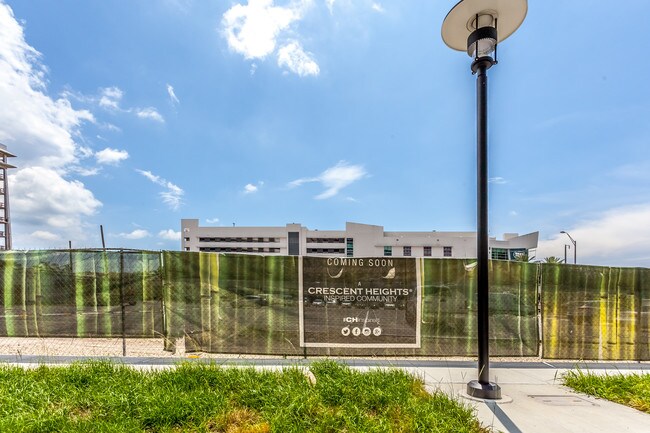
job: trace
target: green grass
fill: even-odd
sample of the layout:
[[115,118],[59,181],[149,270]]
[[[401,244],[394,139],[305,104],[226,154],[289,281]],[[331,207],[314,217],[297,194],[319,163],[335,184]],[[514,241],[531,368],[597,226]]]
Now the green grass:
[[568,372],[564,378],[564,383],[577,391],[594,396],[626,405],[650,414],[650,374],[637,374],[595,375],[591,373],[586,373],[580,370]]
[[223,368],[214,365],[182,364],[173,369],[161,371],[140,371],[107,362],[85,362],[66,367],[41,366],[35,369],[6,366],[0,367],[0,432],[202,432],[251,433],[282,432],[485,432],[469,409],[440,393],[432,395],[425,392],[422,382],[400,370],[387,370],[362,373],[330,361],[312,363],[310,368],[317,380],[315,385],[311,385],[301,370],[294,367],[281,372],[257,371],[252,368]]

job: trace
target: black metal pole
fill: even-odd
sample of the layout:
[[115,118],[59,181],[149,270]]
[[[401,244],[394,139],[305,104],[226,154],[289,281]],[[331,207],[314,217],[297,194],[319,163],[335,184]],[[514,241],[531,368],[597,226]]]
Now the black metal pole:
[[468,394],[475,397],[489,399],[497,399],[501,398],[500,386],[489,382],[489,278],[488,213],[488,163],[487,116],[488,112],[487,101],[487,70],[496,62],[490,57],[482,57],[475,60],[472,65],[472,70],[477,76],[477,269],[477,320],[478,362],[479,376],[478,381],[469,381],[467,388]]
[[568,236],[573,245],[574,249],[574,265],[577,264],[577,241],[567,232],[563,230],[559,233],[565,234]]
[[100,225],[100,231],[102,244],[102,248],[105,250],[106,249],[105,244],[105,240],[104,236],[103,225]]
[[120,249],[120,280],[119,287],[121,310],[121,322],[122,344],[122,355],[126,357],[126,333],[125,318],[126,314],[125,311],[124,288],[123,290],[124,282],[124,251]]
[[478,327],[478,355],[479,383],[484,384],[489,383],[489,346],[488,341],[489,337],[488,284],[488,162],[487,129],[487,68],[485,64],[480,64],[478,66],[477,79],[477,199],[477,257]]
[[578,264],[578,243],[577,241],[573,241],[573,264],[576,265]]

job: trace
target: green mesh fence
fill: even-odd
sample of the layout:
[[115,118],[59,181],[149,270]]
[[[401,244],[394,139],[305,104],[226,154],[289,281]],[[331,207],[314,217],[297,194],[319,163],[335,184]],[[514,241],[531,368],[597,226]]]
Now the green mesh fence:
[[160,283],[160,262],[158,253],[109,251],[103,252],[70,250],[66,251],[48,251],[6,252],[0,255],[0,336],[15,337],[114,337],[118,336],[141,337],[162,336],[162,287]]
[[185,350],[219,353],[302,354],[299,343],[298,300],[298,257],[280,256],[223,255],[207,253],[163,252],[164,276],[167,349],[173,351],[175,338],[185,337]]
[[[300,306],[327,311],[343,308],[367,308],[376,316],[398,317],[403,309],[409,310],[405,323],[411,323],[414,312],[400,304],[374,303],[359,305],[344,302],[324,303],[322,299],[299,296],[300,261],[298,257],[238,255],[179,252],[66,250],[52,251],[5,252],[0,254],[0,337],[144,338],[157,339],[164,337],[164,349],[170,351],[181,349],[191,352],[291,355],[428,356],[476,356],[476,273],[472,261],[448,259],[405,259],[417,261],[420,270],[417,283],[420,291],[420,348],[329,347],[300,347]],[[540,323],[544,358],[650,360],[650,269],[618,268],[490,261],[490,353],[495,356],[534,356],[538,354]],[[538,313],[538,293],[541,293],[542,310]],[[318,259],[309,259],[312,267],[318,267]]]
[[642,268],[613,268],[607,267],[556,265],[546,264],[542,267],[543,343],[543,356],[547,358],[564,359],[641,360],[650,360],[650,269]]
[[[248,353],[294,355],[356,355],[471,356],[476,353],[476,288],[474,268],[465,261],[445,259],[422,259],[421,285],[422,289],[421,348],[315,347],[304,348],[300,346],[299,329],[299,302],[306,302],[298,297],[298,257],[284,256],[219,255],[207,253],[163,252],[167,347],[173,351],[176,338],[185,337],[185,350],[221,353]],[[537,287],[538,268],[535,264],[493,261],[491,265],[491,350],[493,354],[505,356],[535,356],[538,350]],[[344,305],[322,305],[323,309],[342,309]],[[386,306],[367,306],[372,309]]]
[[[473,262],[460,260],[438,259],[424,260],[423,277],[422,346],[421,354],[443,356],[452,355],[472,356],[476,355],[477,341],[477,312],[476,273]],[[490,291],[489,297],[490,307],[490,353],[497,356],[535,356],[538,350],[537,282],[538,265],[530,263],[503,261],[489,261]]]

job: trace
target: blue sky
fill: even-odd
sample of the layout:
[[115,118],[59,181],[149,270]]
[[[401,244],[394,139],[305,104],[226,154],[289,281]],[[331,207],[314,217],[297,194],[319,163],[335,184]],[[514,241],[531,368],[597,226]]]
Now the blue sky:
[[[199,218],[202,225],[281,225],[295,221],[314,229],[342,230],[346,221],[383,225],[388,230],[475,230],[475,79],[469,71],[470,57],[445,47],[440,36],[441,22],[456,1],[386,0],[176,0],[144,1],[0,0],[0,140],[16,155],[10,181],[15,248],[77,247],[100,247],[99,225],[103,223],[109,247],[179,249],[180,218]],[[490,203],[490,234],[541,232],[538,257],[563,256],[568,238],[558,232],[566,229],[578,242],[579,263],[650,267],[650,91],[644,17],[650,16],[650,4],[645,0],[611,3],[575,0],[568,2],[531,2],[523,26],[499,47],[499,64],[489,71]]]

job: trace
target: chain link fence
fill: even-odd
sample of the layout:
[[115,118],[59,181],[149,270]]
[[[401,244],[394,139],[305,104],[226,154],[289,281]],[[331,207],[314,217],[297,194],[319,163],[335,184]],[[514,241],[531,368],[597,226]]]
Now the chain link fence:
[[[53,251],[13,251],[0,254],[0,355],[50,355],[170,357],[191,354],[254,354],[292,356],[476,356],[476,274],[472,261],[451,259],[401,259],[417,262],[418,271],[403,278],[417,278],[419,304],[386,298],[373,303],[353,298],[301,295],[302,259],[294,256],[274,256],[121,250],[61,250]],[[493,356],[539,356],[570,359],[649,359],[650,269],[615,268],[490,261],[490,351]],[[302,347],[301,324],[313,330],[325,325],[312,317],[325,318],[335,322],[352,317],[402,320],[406,331],[417,324],[419,347]],[[308,258],[315,278],[325,277],[326,258]],[[349,287],[365,277],[350,276],[346,283]]]
[[0,354],[41,355],[164,356],[163,345],[164,315],[162,305],[162,284],[159,252],[116,250],[62,250],[48,251],[7,252],[0,255],[1,308],[0,315]]

